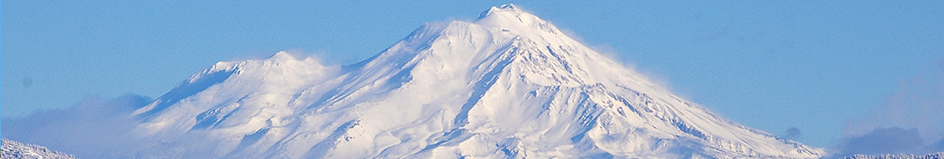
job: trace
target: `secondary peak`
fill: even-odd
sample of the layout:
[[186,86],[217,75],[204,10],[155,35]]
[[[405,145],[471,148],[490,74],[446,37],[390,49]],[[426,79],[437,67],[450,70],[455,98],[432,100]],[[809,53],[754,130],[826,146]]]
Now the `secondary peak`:
[[296,56],[292,55],[292,54],[285,51],[281,51],[269,57],[268,60],[275,61],[282,61],[295,60],[299,60]]

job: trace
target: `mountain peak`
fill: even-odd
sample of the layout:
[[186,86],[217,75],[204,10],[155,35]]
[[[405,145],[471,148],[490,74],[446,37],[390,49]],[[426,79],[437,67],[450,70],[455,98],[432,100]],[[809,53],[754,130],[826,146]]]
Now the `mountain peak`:
[[510,4],[505,4],[498,6],[494,6],[482,13],[480,15],[478,19],[482,19],[491,15],[496,15],[492,13],[503,12],[519,12],[517,13],[524,12],[517,8],[518,7],[513,4],[509,3]]
[[295,60],[299,60],[296,57],[284,51],[281,51],[269,57],[268,60],[277,61]]
[[513,4],[505,4],[500,6],[494,6],[480,14],[479,18],[473,22],[474,24],[488,28],[493,28],[504,32],[529,38],[533,40],[542,41],[537,39],[556,41],[552,39],[570,39],[555,26],[549,22],[531,13],[524,11]]
[[513,4],[506,4],[499,6],[494,6],[480,14],[480,15],[475,22],[480,25],[493,26],[493,27],[514,28],[522,26],[529,26],[533,28],[539,25],[548,25],[548,22],[530,13],[523,11]]
[[504,4],[498,7],[499,9],[508,10],[512,10],[517,11],[518,9],[514,4],[510,3],[508,4]]

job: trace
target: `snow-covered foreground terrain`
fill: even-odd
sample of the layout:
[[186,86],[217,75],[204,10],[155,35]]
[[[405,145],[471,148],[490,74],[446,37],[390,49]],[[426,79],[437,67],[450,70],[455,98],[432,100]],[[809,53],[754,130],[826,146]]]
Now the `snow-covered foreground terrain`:
[[935,153],[924,155],[912,155],[914,154],[908,155],[904,154],[892,155],[891,154],[885,155],[878,155],[874,156],[864,155],[856,155],[848,157],[843,158],[846,159],[944,159],[944,152],[938,152],[940,153]]
[[0,158],[5,159],[70,159],[74,158],[74,156],[63,153],[50,150],[45,147],[35,145],[25,144],[20,143],[15,141],[8,140],[4,138],[0,144]]
[[441,158],[477,157],[495,158],[606,157],[631,158],[702,158],[767,157],[814,158],[824,155],[823,149],[813,148],[729,121],[673,94],[636,72],[590,49],[564,34],[553,25],[512,5],[504,5],[487,10],[474,22],[456,21],[425,24],[401,41],[368,60],[349,66],[326,66],[313,59],[295,57],[286,53],[278,53],[268,59],[218,63],[195,75],[152,103],[135,111],[132,116],[141,122],[134,132],[147,146],[129,152],[128,157],[163,158],[390,158],[398,157]]

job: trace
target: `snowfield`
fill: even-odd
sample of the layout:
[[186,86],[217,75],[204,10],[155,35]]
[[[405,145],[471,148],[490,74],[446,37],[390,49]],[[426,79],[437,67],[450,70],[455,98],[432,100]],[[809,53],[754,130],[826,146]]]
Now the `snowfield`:
[[141,123],[134,132],[144,142],[153,144],[135,150],[125,156],[140,158],[457,158],[464,157],[487,158],[609,158],[815,158],[824,155],[824,151],[737,124],[677,96],[638,73],[566,36],[552,24],[509,4],[485,10],[474,22],[457,21],[426,24],[379,54],[360,63],[347,66],[326,66],[311,58],[300,58],[281,52],[267,59],[218,63],[185,81],[169,92],[131,115]]
[[936,153],[933,153],[924,155],[904,154],[896,154],[876,155],[856,155],[848,157],[844,157],[843,159],[944,159],[944,152],[940,152]]
[[24,144],[14,141],[3,138],[0,148],[0,158],[5,159],[74,159],[74,156],[60,152],[53,151],[41,146],[29,144]]

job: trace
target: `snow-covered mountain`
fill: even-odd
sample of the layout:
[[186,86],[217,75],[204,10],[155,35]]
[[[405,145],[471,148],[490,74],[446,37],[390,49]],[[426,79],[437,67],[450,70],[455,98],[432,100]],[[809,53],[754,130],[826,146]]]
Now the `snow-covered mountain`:
[[75,157],[70,155],[60,152],[49,150],[48,148],[41,146],[21,143],[3,138],[0,144],[0,158],[5,159],[72,159]]
[[326,66],[311,58],[297,57],[281,52],[267,59],[218,63],[185,81],[169,92],[132,114],[142,124],[134,131],[144,142],[155,143],[134,151],[134,157],[183,158],[390,158],[398,157],[441,158],[477,157],[496,158],[604,157],[635,158],[707,158],[764,157],[814,158],[824,154],[823,150],[807,146],[729,121],[673,94],[636,72],[590,49],[564,34],[548,22],[508,4],[486,10],[473,22],[459,21],[428,23],[374,57],[350,66]]

